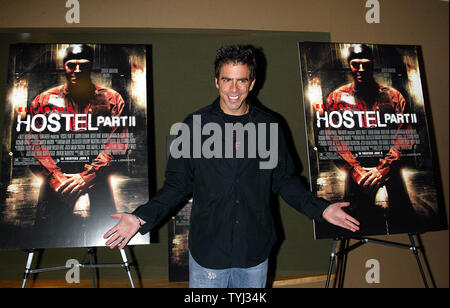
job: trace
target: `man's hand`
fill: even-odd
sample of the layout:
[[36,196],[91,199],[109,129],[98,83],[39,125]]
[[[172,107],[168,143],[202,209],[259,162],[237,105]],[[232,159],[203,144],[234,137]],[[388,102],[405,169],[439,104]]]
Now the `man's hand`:
[[351,204],[348,202],[342,202],[340,203],[335,203],[330,205],[326,208],[322,214],[322,217],[327,221],[332,224],[349,230],[355,232],[359,230],[359,222],[354,218],[346,213],[341,207],[346,207]]
[[109,215],[112,218],[120,219],[119,222],[104,235],[104,239],[109,239],[105,244],[109,246],[112,249],[118,246],[119,249],[123,249],[126,245],[137,232],[140,228],[139,219],[138,217],[132,214],[126,213],[117,213]]

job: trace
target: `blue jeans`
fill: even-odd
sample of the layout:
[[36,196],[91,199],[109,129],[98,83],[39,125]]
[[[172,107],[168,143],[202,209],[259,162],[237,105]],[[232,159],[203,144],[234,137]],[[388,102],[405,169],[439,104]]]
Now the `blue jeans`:
[[263,288],[266,286],[268,263],[267,259],[263,262],[253,267],[247,268],[210,269],[200,266],[193,258],[189,252],[189,287],[194,288]]

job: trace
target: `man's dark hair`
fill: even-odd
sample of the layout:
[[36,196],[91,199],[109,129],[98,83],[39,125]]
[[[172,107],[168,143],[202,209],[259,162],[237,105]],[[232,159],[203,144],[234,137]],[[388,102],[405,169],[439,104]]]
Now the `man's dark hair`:
[[354,59],[368,59],[372,61],[373,61],[373,56],[372,49],[368,46],[364,44],[353,44],[349,47],[348,52],[348,59],[347,57],[348,62],[349,62]]
[[240,64],[244,64],[249,66],[250,72],[250,80],[254,80],[256,76],[256,58],[255,51],[253,47],[248,45],[234,45],[222,47],[218,50],[214,64],[215,64],[215,77],[219,78],[221,66],[228,63]]
[[66,49],[64,58],[62,63],[65,63],[70,60],[77,59],[86,59],[92,62],[93,62],[94,58],[94,52],[93,48],[88,45],[84,44],[72,44]]

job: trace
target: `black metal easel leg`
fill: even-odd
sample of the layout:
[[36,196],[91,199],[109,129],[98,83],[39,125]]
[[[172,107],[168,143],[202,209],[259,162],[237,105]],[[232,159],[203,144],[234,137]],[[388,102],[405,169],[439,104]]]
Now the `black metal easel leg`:
[[22,284],[22,288],[25,288],[27,280],[31,271],[31,267],[35,251],[35,250],[31,249],[33,250],[28,250],[28,257],[25,269],[23,282]]
[[125,251],[125,249],[119,249],[120,252],[122,257],[123,262],[123,266],[124,266],[130,281],[131,287],[134,288],[136,288],[135,287],[131,274],[130,268]]
[[336,255],[336,250],[338,239],[334,239],[333,241],[331,253],[330,257],[330,261],[328,271],[327,277],[326,284],[325,288],[329,288],[329,286],[332,270],[334,263]]
[[[327,280],[326,284],[326,288],[328,288],[334,261],[337,255],[338,256],[335,283],[339,288],[343,288],[343,284],[348,252],[368,242],[394,247],[411,250],[414,254],[424,283],[426,288],[429,288],[425,274],[419,257],[418,250],[414,238],[414,234],[410,233],[408,234],[411,244],[411,245],[369,238],[358,238],[359,242],[355,243],[350,246],[350,239],[341,239],[341,244],[340,248],[338,252],[336,252],[336,248],[338,239],[334,239],[333,243]],[[425,261],[427,263],[425,255],[424,254]],[[432,282],[433,280],[431,276]]]
[[425,274],[422,267],[418,253],[418,251],[417,247],[415,243],[414,236],[413,234],[408,234],[409,237],[411,242],[411,248],[416,258],[416,260],[418,264],[420,272],[426,288],[429,288]]
[[[96,276],[97,272],[96,269],[102,267],[124,267],[126,271],[130,281],[131,287],[135,288],[133,280],[131,274],[130,266],[124,249],[119,249],[122,257],[123,263],[117,264],[97,264],[96,256],[96,252],[95,248],[88,248],[88,251],[90,262],[89,264],[77,264],[81,268],[91,268],[92,277],[93,283],[94,288],[98,287],[99,283],[98,274],[96,280]],[[67,265],[54,267],[46,268],[38,268],[39,262],[38,258],[38,265],[36,265],[36,268],[32,269],[32,264],[34,255],[37,250],[35,249],[28,250],[24,250],[29,253],[28,254],[27,262],[25,267],[23,283],[22,284],[22,288],[25,288],[29,275],[44,272],[64,270],[67,270]]]
[[93,283],[93,288],[96,288],[96,269],[94,266],[95,262],[94,260],[95,252],[95,248],[91,247],[89,249],[88,247],[89,261],[91,266],[92,266],[90,270],[91,270],[91,274]]
[[436,282],[435,281],[433,275],[426,253],[424,245],[421,239],[420,234],[416,233],[415,236],[416,242],[417,240],[418,247],[420,247],[420,250],[422,255],[422,259],[425,264],[424,265],[424,269],[428,274],[429,275],[428,278],[430,281],[430,287],[435,288],[437,288]]
[[343,288],[345,276],[348,252],[350,239],[342,239],[341,242],[340,250],[337,254],[338,259],[337,266],[337,274],[336,280],[338,289],[339,288]]

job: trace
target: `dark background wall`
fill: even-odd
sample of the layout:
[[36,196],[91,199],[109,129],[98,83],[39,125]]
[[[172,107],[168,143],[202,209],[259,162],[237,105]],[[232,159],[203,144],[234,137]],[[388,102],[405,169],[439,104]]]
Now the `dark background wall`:
[[[216,96],[216,90],[213,84],[212,62],[216,48],[221,45],[236,42],[250,43],[263,48],[268,60],[265,83],[257,98],[265,105],[281,114],[289,124],[297,152],[304,167],[302,174],[307,177],[307,164],[298,62],[296,42],[305,40],[347,42],[365,42],[385,44],[409,44],[422,46],[433,123],[432,127],[436,134],[437,160],[440,166],[446,210],[448,216],[448,141],[449,105],[448,86],[448,3],[441,1],[402,0],[380,1],[380,23],[368,24],[364,16],[368,10],[363,0],[272,1],[262,0],[217,2],[204,0],[182,1],[86,1],[80,0],[80,24],[67,24],[65,19],[66,9],[63,1],[57,5],[51,0],[35,2],[32,9],[28,0],[1,1],[0,22],[1,39],[0,62],[0,97],[4,97],[8,43],[18,40],[41,42],[64,41],[69,37],[74,41],[93,41],[102,43],[153,43],[155,143],[157,149],[164,149],[156,153],[156,177],[158,188],[162,183],[165,161],[165,138],[172,124],[182,120],[188,112],[206,104]],[[350,253],[345,286],[352,287],[421,287],[422,283],[411,251],[368,244]],[[280,201],[280,213],[285,239],[280,248],[277,259],[277,273],[285,274],[326,272],[330,247],[330,241],[312,241],[312,223]],[[438,287],[448,287],[448,231],[426,233],[421,236],[433,277]],[[139,268],[144,278],[167,277],[167,226],[159,230],[159,242],[146,247],[135,247],[133,252],[139,262]],[[0,256],[0,279],[20,279],[27,256],[21,251],[1,251]],[[70,258],[84,259],[85,250],[75,249],[46,250],[41,265],[59,264]],[[381,284],[370,285],[365,282],[365,262],[369,259],[379,259],[381,271]],[[99,261],[120,260],[119,256],[104,249],[99,249]],[[405,234],[378,238],[408,243]],[[104,272],[106,276],[123,278],[116,270]]]

